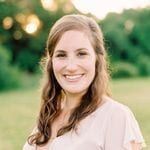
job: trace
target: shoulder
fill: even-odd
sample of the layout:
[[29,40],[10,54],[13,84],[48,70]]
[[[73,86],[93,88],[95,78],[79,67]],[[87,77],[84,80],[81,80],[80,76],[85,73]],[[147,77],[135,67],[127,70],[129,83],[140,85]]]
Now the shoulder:
[[126,105],[117,101],[113,99],[112,100],[112,110],[113,114],[114,114],[118,113],[116,114],[121,113],[123,115],[127,115],[132,113],[131,109]]
[[126,120],[130,120],[130,119],[135,121],[135,117],[133,112],[128,106],[124,104],[119,102],[112,99],[111,100],[111,118],[115,118],[116,117],[118,119],[124,120],[122,119]]
[[23,150],[36,150],[36,146],[34,145],[27,144],[29,143],[27,141],[23,147]]
[[126,117],[131,115],[132,117],[133,113],[130,108],[126,105],[119,102],[109,97],[105,96],[105,97],[102,98],[106,100],[104,100],[105,102],[105,103],[98,107],[96,111],[97,114],[101,115],[101,113],[104,113],[105,115],[112,116],[120,116],[124,117],[122,116]]
[[127,125],[128,124],[135,124],[132,126],[138,126],[137,124],[137,120],[136,120],[134,112],[126,105],[122,103],[118,102],[114,100],[112,100],[112,105],[111,110],[112,108],[111,112],[112,110],[111,115],[111,121],[115,121],[119,122],[119,121]]
[[106,147],[106,149],[120,149],[120,150],[125,148],[127,149],[131,149],[131,141],[135,141],[135,143],[142,143],[144,146],[144,140],[137,121],[133,113],[129,107],[128,106],[116,101],[113,99],[109,97],[105,97],[105,103],[98,107],[94,114],[95,121],[93,130],[97,131],[94,134],[101,139],[102,139],[103,143]]
[[115,100],[109,97],[105,97],[106,100],[104,104],[97,108],[97,109],[95,113],[97,117],[96,118],[98,119],[95,119],[101,122],[103,119],[103,122],[108,124],[108,122],[112,124],[114,124],[118,125],[118,121],[120,126],[122,125],[120,124],[125,125],[127,123],[132,123],[137,124],[137,122],[134,114],[128,106],[119,102],[118,102]]
[[108,116],[107,117],[107,125],[106,130],[107,136],[106,136],[108,141],[110,142],[113,141],[114,135],[118,142],[120,139],[120,141],[126,149],[130,149],[131,147],[130,141],[135,141],[135,143],[141,143],[143,147],[145,145],[143,136],[142,135],[139,125],[133,113],[129,107],[128,106],[118,102],[112,99],[110,101],[109,108],[108,108],[110,112]]
[[[36,149],[36,145],[35,144],[31,145],[27,142],[29,141],[26,141],[23,147],[23,150],[35,150]],[[37,126],[35,127],[34,127],[31,133],[31,135],[37,132],[38,132]]]

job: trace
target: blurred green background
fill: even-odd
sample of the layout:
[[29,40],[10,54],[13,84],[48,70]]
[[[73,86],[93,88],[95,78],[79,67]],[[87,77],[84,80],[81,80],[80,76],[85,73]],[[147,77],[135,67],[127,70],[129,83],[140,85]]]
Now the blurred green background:
[[[38,113],[40,101],[40,93],[39,91],[41,75],[41,71],[39,65],[39,61],[44,54],[47,37],[50,29],[57,19],[66,14],[77,13],[83,14],[79,10],[78,11],[70,0],[54,0],[49,10],[45,9],[44,3],[39,0],[31,0],[33,1],[25,0],[0,0],[0,150],[20,150],[25,142],[28,135],[30,133],[36,122],[36,117]],[[150,46],[149,42],[150,38],[150,7],[146,7],[142,9],[128,9],[119,14],[115,13],[110,13],[102,20],[97,18],[89,13],[85,15],[90,16],[96,19],[97,22],[101,27],[104,34],[106,50],[107,48],[109,62],[112,78],[111,84],[113,96],[115,99],[129,106],[134,113],[139,123],[148,147],[144,149],[146,150],[150,149],[150,123],[149,119],[150,115],[150,93]]]

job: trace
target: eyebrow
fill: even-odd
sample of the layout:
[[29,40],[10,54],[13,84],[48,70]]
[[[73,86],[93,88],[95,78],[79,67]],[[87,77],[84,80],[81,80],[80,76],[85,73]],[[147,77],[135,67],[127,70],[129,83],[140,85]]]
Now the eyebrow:
[[[57,53],[62,52],[63,53],[67,51],[65,50],[57,49],[59,50],[54,51]],[[87,48],[79,48],[74,51],[88,50]]]

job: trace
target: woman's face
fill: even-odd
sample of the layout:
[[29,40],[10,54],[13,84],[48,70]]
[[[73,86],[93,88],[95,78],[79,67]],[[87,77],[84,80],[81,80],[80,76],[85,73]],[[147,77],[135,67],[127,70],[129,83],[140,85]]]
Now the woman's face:
[[54,53],[52,59],[53,69],[56,79],[62,88],[66,93],[73,94],[79,94],[87,91],[88,88],[93,80],[95,75],[95,71],[96,55],[94,50],[89,39],[85,33],[80,31],[72,30],[64,33],[54,49]]

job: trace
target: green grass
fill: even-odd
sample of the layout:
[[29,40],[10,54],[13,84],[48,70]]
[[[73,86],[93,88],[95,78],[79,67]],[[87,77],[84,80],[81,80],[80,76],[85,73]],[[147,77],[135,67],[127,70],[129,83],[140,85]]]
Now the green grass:
[[[23,145],[26,140],[27,136],[31,131],[34,126],[36,121],[36,117],[38,113],[40,100],[40,94],[36,85],[38,82],[38,78],[33,78],[29,80],[27,80],[26,84],[30,84],[30,87],[26,86],[26,88],[20,89],[13,91],[9,91],[0,93],[0,149],[3,150],[21,150]],[[113,93],[113,98],[129,106],[134,113],[139,123],[145,139],[146,141],[147,146],[146,150],[150,149],[150,120],[149,122],[150,110],[149,108],[150,104],[150,78],[142,78],[138,79],[126,79],[114,80],[111,85]],[[34,86],[31,86],[31,80],[34,81]],[[36,80],[37,83],[35,83]]]

